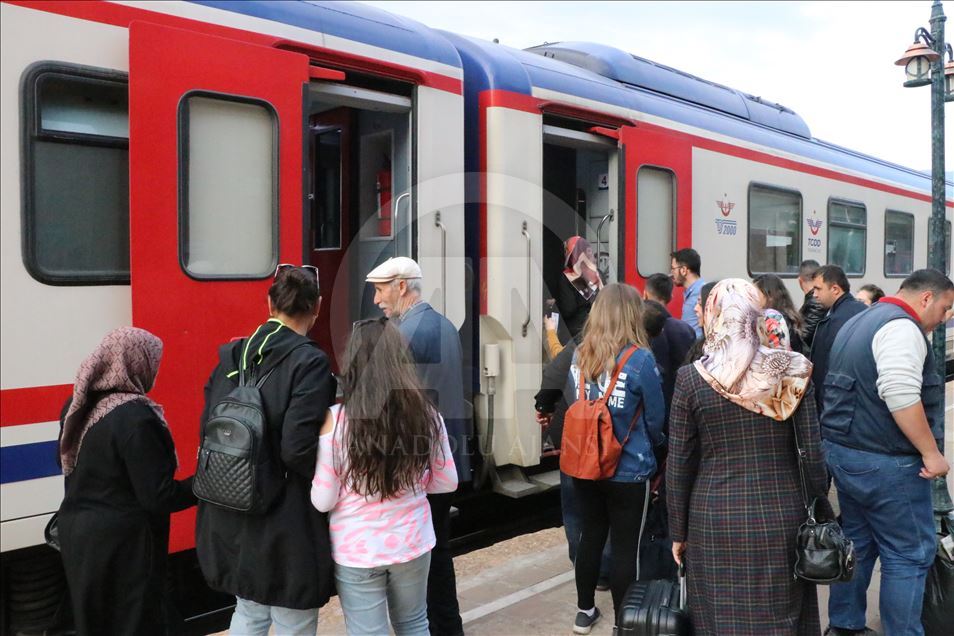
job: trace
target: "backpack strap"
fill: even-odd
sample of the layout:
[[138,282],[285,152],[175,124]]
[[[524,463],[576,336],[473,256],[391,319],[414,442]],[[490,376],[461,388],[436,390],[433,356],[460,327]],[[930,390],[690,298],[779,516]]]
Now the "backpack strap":
[[303,347],[312,345],[312,341],[308,340],[293,347],[280,356],[268,371],[260,378],[255,379],[255,370],[254,365],[247,383],[243,373],[240,374],[240,386],[246,386],[253,383],[255,387],[261,389],[274,370],[293,352],[298,349]]
[[599,400],[605,404],[612,393],[618,380],[620,374],[630,358],[638,349],[638,346],[632,345],[625,351],[618,364],[603,396]]
[[630,423],[626,436],[620,445],[625,446],[633,430],[635,425],[642,414],[643,410],[643,401],[641,400],[635,414]]

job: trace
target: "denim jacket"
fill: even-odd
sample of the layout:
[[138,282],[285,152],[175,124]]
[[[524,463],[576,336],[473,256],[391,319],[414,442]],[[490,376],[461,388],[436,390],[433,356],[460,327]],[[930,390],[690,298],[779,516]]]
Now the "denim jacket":
[[[638,482],[647,480],[657,471],[654,449],[664,445],[666,440],[663,430],[665,415],[665,406],[661,381],[654,357],[648,347],[634,352],[621,372],[607,405],[612,417],[615,436],[621,443],[624,439],[638,407],[642,403],[643,411],[633,428],[628,441],[625,445],[616,472],[610,481],[625,482]],[[579,368],[575,352],[564,392],[568,404],[573,404],[579,397]],[[586,389],[588,399],[596,399],[603,395],[612,375],[603,373],[598,383],[588,382]],[[616,356],[619,361],[624,350]]]

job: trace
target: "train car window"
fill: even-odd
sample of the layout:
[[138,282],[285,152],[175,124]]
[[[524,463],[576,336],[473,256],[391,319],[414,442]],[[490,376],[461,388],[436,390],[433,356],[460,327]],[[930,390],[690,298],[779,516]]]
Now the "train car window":
[[670,262],[670,254],[674,248],[674,222],[676,210],[676,176],[671,170],[649,166],[641,166],[637,174],[637,266],[640,276],[647,277],[658,272],[667,272]]
[[750,274],[771,273],[782,275],[797,275],[798,267],[801,261],[801,235],[802,197],[799,192],[762,184],[752,183],[749,188],[748,199],[749,228],[748,245],[748,266]]
[[277,262],[278,246],[278,138],[277,117],[273,108],[265,102],[241,97],[194,92],[181,101],[179,115],[180,229],[179,246],[181,266],[190,276],[200,279],[254,279],[270,276]]
[[866,209],[864,204],[834,199],[830,199],[828,205],[828,221],[829,225],[828,244],[828,263],[840,266],[849,275],[864,275],[866,267]]
[[885,214],[885,242],[884,275],[890,277],[905,277],[914,271],[914,234],[915,220],[913,214],[891,210],[887,210]]
[[26,268],[35,279],[50,285],[97,285],[129,283],[128,91],[126,73],[56,62],[41,62],[28,67],[22,81],[23,123],[21,138],[23,152],[22,225],[24,234],[23,257]]
[[316,191],[314,195],[313,207],[314,249],[341,249],[341,189],[342,185],[341,164],[341,147],[342,133],[341,129],[333,129],[319,133],[316,138],[317,144],[315,174]]

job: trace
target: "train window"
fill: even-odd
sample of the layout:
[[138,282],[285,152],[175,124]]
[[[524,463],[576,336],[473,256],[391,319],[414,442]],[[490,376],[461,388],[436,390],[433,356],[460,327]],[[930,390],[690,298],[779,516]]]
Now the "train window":
[[277,262],[278,244],[278,200],[277,115],[268,103],[247,98],[198,92],[192,92],[180,103],[179,120],[180,154],[180,261],[184,270],[194,278],[209,279],[264,278],[271,274]]
[[77,285],[129,284],[128,90],[126,74],[107,70],[55,62],[41,62],[28,67],[23,82],[24,118],[22,132],[24,185],[22,201],[24,262],[32,277],[46,284]]
[[801,261],[801,222],[802,198],[799,192],[766,185],[752,183],[749,188],[748,199],[749,228],[748,245],[748,266],[751,274],[770,273],[785,275],[796,275]]
[[866,209],[863,204],[834,199],[830,199],[828,205],[828,221],[829,225],[828,246],[828,263],[840,266],[849,275],[864,275],[866,267]]
[[643,165],[637,172],[637,265],[640,276],[647,277],[656,272],[667,272],[670,264],[670,254],[674,248],[674,223],[676,207],[676,176],[671,170]]
[[884,270],[885,276],[894,277],[902,277],[906,276],[914,271],[914,232],[915,222],[913,214],[891,210],[887,210],[885,216],[885,249]]
[[313,224],[314,240],[313,249],[340,249],[341,245],[341,191],[342,129],[336,128],[319,133],[316,137],[317,147],[315,183],[315,190],[313,202]]

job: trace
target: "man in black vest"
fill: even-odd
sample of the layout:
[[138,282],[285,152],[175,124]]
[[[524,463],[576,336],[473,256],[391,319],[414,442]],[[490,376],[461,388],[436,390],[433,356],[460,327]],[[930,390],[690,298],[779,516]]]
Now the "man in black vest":
[[812,382],[815,387],[816,408],[820,414],[822,410],[823,398],[826,389],[825,381],[831,347],[837,335],[847,320],[868,308],[850,294],[850,285],[843,269],[834,265],[826,265],[817,269],[813,276],[814,299],[827,310],[827,314],[821,319],[816,328],[809,356],[813,365]]
[[880,613],[887,634],[923,635],[920,617],[927,573],[933,561],[936,549],[930,479],[947,474],[950,466],[940,451],[944,413],[943,379],[937,374],[933,353],[925,335],[939,325],[954,303],[954,283],[936,270],[918,270],[904,280],[897,297],[887,297],[845,323],[832,345],[821,423],[826,462],[837,488],[844,532],[854,543],[857,561],[852,581],[831,586],[829,605],[830,635],[865,634],[866,594],[875,560],[881,558]]

